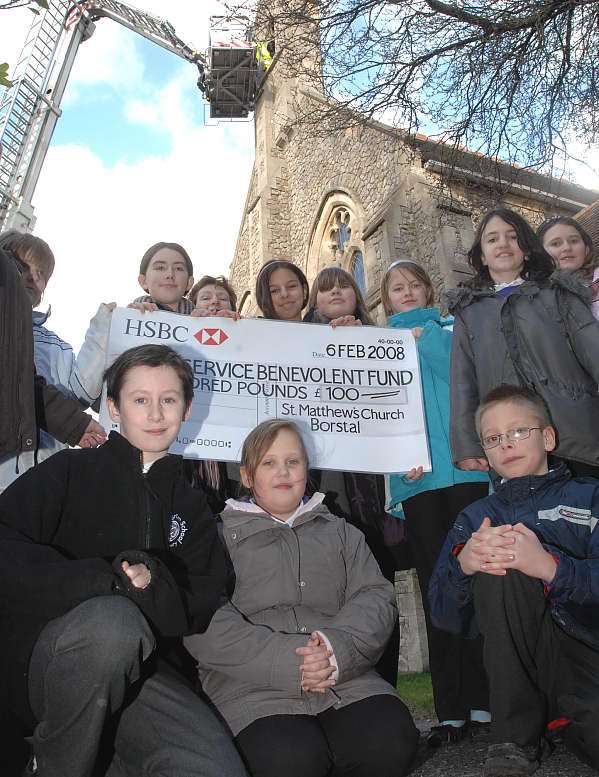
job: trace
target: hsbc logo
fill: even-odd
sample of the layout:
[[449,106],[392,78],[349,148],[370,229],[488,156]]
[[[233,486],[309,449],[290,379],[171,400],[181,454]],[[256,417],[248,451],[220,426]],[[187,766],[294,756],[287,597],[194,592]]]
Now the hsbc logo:
[[194,336],[201,345],[220,345],[230,338],[225,331],[219,328],[203,328],[194,334]]

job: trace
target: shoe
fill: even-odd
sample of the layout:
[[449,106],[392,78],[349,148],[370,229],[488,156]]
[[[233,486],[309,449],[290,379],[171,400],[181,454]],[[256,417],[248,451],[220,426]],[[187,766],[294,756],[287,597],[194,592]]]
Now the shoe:
[[467,731],[467,724],[460,727],[448,725],[439,725],[431,728],[429,732],[426,736],[426,743],[428,747],[437,748],[446,745],[455,744],[461,741],[465,738]]
[[483,777],[526,777],[533,774],[537,769],[539,765],[536,755],[537,748],[535,748],[535,756],[530,756],[526,749],[512,742],[493,744],[489,745],[483,769]]
[[22,777],[31,777],[38,774],[36,758],[32,756],[29,761],[23,773]]

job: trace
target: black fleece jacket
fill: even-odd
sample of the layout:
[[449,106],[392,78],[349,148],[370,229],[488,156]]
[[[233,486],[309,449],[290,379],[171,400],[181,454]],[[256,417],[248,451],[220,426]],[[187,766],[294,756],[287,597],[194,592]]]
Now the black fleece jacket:
[[[125,595],[132,599],[146,616],[160,642],[189,633],[204,631],[219,603],[225,580],[225,558],[214,521],[202,492],[189,486],[182,475],[182,457],[169,455],[155,462],[146,475],[142,472],[141,453],[117,433],[112,431],[107,442],[96,450],[64,450],[19,477],[0,497],[0,654],[0,679],[6,690],[8,706],[25,722],[32,722],[27,695],[27,669],[33,646],[45,624],[94,596]],[[148,565],[152,579],[146,589],[135,589],[121,569],[122,560]]]

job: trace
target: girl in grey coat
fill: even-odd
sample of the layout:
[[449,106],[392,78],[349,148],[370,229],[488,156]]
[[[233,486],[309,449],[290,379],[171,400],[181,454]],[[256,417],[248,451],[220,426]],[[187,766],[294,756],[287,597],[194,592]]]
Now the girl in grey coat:
[[236,575],[234,595],[216,613],[206,633],[186,638],[186,646],[198,661],[202,686],[230,727],[252,777],[319,777],[348,774],[358,777],[398,777],[406,773],[419,737],[410,715],[394,688],[374,671],[397,618],[393,587],[382,575],[359,530],[329,512],[322,502],[323,494],[305,497],[308,463],[302,439],[293,423],[277,419],[260,424],[247,438],[242,451],[241,479],[252,495],[251,502],[230,501],[222,516],[224,537]]
[[455,318],[451,362],[451,442],[455,464],[462,469],[489,469],[474,426],[474,415],[481,398],[501,383],[526,386],[541,396],[547,405],[558,434],[557,455],[566,460],[575,474],[599,476],[599,323],[593,317],[588,289],[571,274],[553,270],[553,263],[526,220],[515,212],[502,208],[487,212],[479,226],[468,258],[476,274],[470,283],[445,295],[445,303]]

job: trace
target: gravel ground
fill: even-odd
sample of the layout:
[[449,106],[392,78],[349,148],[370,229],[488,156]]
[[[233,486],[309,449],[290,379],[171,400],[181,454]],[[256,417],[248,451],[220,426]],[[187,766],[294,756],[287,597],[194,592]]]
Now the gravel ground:
[[[467,739],[458,744],[434,750],[421,749],[420,765],[410,773],[410,777],[481,777],[483,764],[488,743],[481,740],[474,741]],[[553,753],[546,759],[535,773],[535,777],[597,777],[597,772],[577,759],[566,750],[562,745],[558,745]],[[433,723],[432,721],[416,720],[417,725],[421,732],[425,733]]]

